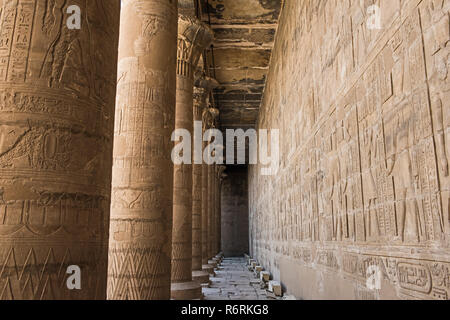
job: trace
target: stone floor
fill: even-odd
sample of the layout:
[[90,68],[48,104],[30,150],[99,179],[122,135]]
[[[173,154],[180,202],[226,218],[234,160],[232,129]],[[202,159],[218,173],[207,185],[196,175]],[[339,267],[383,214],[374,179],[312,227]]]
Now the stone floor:
[[240,258],[225,258],[222,263],[216,271],[216,277],[212,277],[210,286],[207,288],[203,288],[204,300],[265,300],[274,299],[267,295],[266,290],[261,288],[260,280],[256,278],[253,272],[249,271],[244,257]]

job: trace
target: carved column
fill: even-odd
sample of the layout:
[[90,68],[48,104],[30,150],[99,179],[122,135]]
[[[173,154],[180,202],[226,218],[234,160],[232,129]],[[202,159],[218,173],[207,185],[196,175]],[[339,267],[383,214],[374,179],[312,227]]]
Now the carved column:
[[222,165],[223,166],[217,166],[216,187],[216,199],[215,203],[216,205],[216,209],[215,213],[216,215],[215,222],[214,251],[216,255],[217,258],[219,258],[218,256],[221,250],[221,186],[223,178],[223,173],[227,167]]
[[[202,167],[202,270],[207,272],[210,274],[214,274],[214,266],[208,264],[209,258],[209,225],[209,217],[210,209],[209,202],[210,197],[209,180],[209,168],[210,166],[203,162]],[[203,113],[203,133],[212,128],[213,126],[215,116],[214,112],[211,112],[214,108],[207,108]],[[203,141],[203,151],[207,147],[207,143]]]
[[[81,29],[69,30],[65,22],[68,4],[63,1],[54,2],[31,0],[11,1],[0,1],[0,299],[20,300],[47,299],[106,299],[107,244],[110,194],[115,86],[120,4],[120,0],[71,1],[70,5],[78,5],[83,15]],[[69,290],[66,282],[72,265],[80,268],[81,290]]]
[[216,253],[214,252],[215,248],[215,244],[216,228],[215,229],[216,221],[216,194],[217,190],[216,188],[217,172],[216,172],[218,165],[214,164],[208,167],[208,190],[210,191],[209,196],[209,201],[208,205],[209,209],[208,224],[208,264],[212,265],[215,268],[217,265],[217,261],[213,260]]
[[[193,223],[192,228],[193,232],[192,249],[192,259],[193,279],[201,283],[209,283],[209,273],[202,270],[202,175],[202,164],[193,164],[193,188],[192,192],[193,200],[192,205]],[[196,86],[194,90],[194,121],[202,122],[202,116],[208,104],[211,92],[218,84],[216,80],[207,77],[199,79],[196,83]]]
[[[208,247],[207,255],[208,259],[208,264],[215,268],[217,263],[211,259],[215,256],[213,245],[214,245],[215,221],[215,196],[216,188],[215,188],[216,170],[217,164],[213,164],[208,166],[208,179],[207,183],[208,197],[208,204],[207,202],[208,210],[208,233],[207,237]],[[219,110],[215,108],[210,108],[209,111],[211,115],[212,119],[212,123],[211,128],[216,128],[215,119],[217,119],[219,114]]]
[[222,173],[220,177],[220,192],[219,213],[220,211],[219,218],[219,230],[218,243],[219,251],[219,255],[223,260],[224,254],[223,256],[222,245],[222,218],[221,199],[223,184],[224,180],[227,178],[227,174],[224,171],[226,170],[226,166],[223,166],[222,169],[223,169]]
[[108,299],[163,300],[170,299],[171,245],[173,186],[172,182],[173,166],[171,159],[172,142],[171,135],[174,129],[175,103],[177,35],[177,1],[157,0],[124,0],[122,6],[121,27],[119,51],[119,65],[114,154],[112,204],[108,280]]
[[213,212],[213,235],[212,252],[213,254],[212,259],[217,262],[215,258],[218,253],[217,238],[218,240],[218,227],[217,229],[218,221],[218,213],[219,207],[218,209],[219,189],[218,191],[219,183],[219,178],[218,173],[219,175],[220,166],[216,164],[215,168],[214,183],[214,191]]
[[215,210],[215,196],[216,190],[215,186],[216,176],[216,164],[208,166],[208,184],[209,196],[208,203],[209,213],[208,218],[209,216],[208,225],[208,259],[209,259],[208,263],[216,267],[216,262],[211,259],[214,257],[214,238]]
[[[178,300],[189,300],[201,298],[202,293],[200,283],[192,280],[192,164],[182,164],[174,166],[174,182],[173,217],[174,221],[173,226],[172,277],[171,298]],[[177,78],[176,129],[184,129],[189,131],[193,137],[193,104],[194,74],[200,55],[206,47],[210,45],[213,39],[213,33],[211,29],[196,18],[180,15],[178,29],[178,55]]]

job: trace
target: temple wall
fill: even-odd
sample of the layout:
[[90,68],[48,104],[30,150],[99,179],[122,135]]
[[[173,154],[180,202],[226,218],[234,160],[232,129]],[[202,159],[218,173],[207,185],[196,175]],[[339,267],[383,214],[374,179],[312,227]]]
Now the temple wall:
[[222,239],[221,244],[223,253],[227,257],[233,257],[242,256],[249,251],[249,237],[248,228],[249,224],[248,215],[248,195],[247,168],[237,166],[228,168],[226,172],[227,176],[223,181],[222,186],[221,206],[222,208],[222,222],[221,220],[222,229],[221,233]]
[[366,22],[370,18],[365,9],[375,1],[344,0],[310,1],[285,0],[258,122],[259,129],[280,129],[280,169],[276,175],[262,177],[259,164],[249,168],[249,197],[251,253],[292,294],[304,299],[448,299],[450,292],[450,200],[449,156],[450,152],[450,86],[449,75],[450,57],[449,0],[379,0],[382,29],[369,30]]

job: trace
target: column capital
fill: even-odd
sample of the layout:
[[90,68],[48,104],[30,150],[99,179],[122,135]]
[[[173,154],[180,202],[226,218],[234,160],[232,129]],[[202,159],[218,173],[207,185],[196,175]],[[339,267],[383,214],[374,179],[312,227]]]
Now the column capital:
[[196,80],[194,91],[194,108],[200,108],[201,111],[208,106],[209,98],[211,93],[213,89],[219,86],[219,83],[214,79],[206,76],[202,76]]
[[211,28],[196,18],[180,14],[178,17],[178,44],[177,48],[178,62],[177,74],[187,77],[193,78],[195,69],[201,54],[212,42],[214,38],[214,34]]
[[227,174],[223,173],[220,178],[221,183],[229,176]]
[[210,92],[214,89],[218,87],[220,85],[218,81],[215,79],[211,77],[205,76],[203,76],[196,79],[195,86],[201,88],[203,88]]
[[203,119],[204,129],[208,130],[206,129],[214,128],[214,124],[220,113],[219,109],[213,107],[209,107],[204,109],[202,117]]
[[211,115],[212,119],[215,120],[219,117],[220,112],[219,109],[218,109],[214,107],[210,107],[209,106],[208,111]]

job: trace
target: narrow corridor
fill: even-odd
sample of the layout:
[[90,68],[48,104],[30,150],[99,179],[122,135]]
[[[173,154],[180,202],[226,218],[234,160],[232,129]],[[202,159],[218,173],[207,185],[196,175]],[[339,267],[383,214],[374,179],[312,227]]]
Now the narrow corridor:
[[245,257],[238,257],[236,258],[225,258],[216,271],[216,277],[211,277],[211,283],[209,287],[203,289],[204,300],[265,300],[276,299],[275,297],[271,298],[264,288],[261,287],[261,281],[257,278],[253,272],[249,271]]

